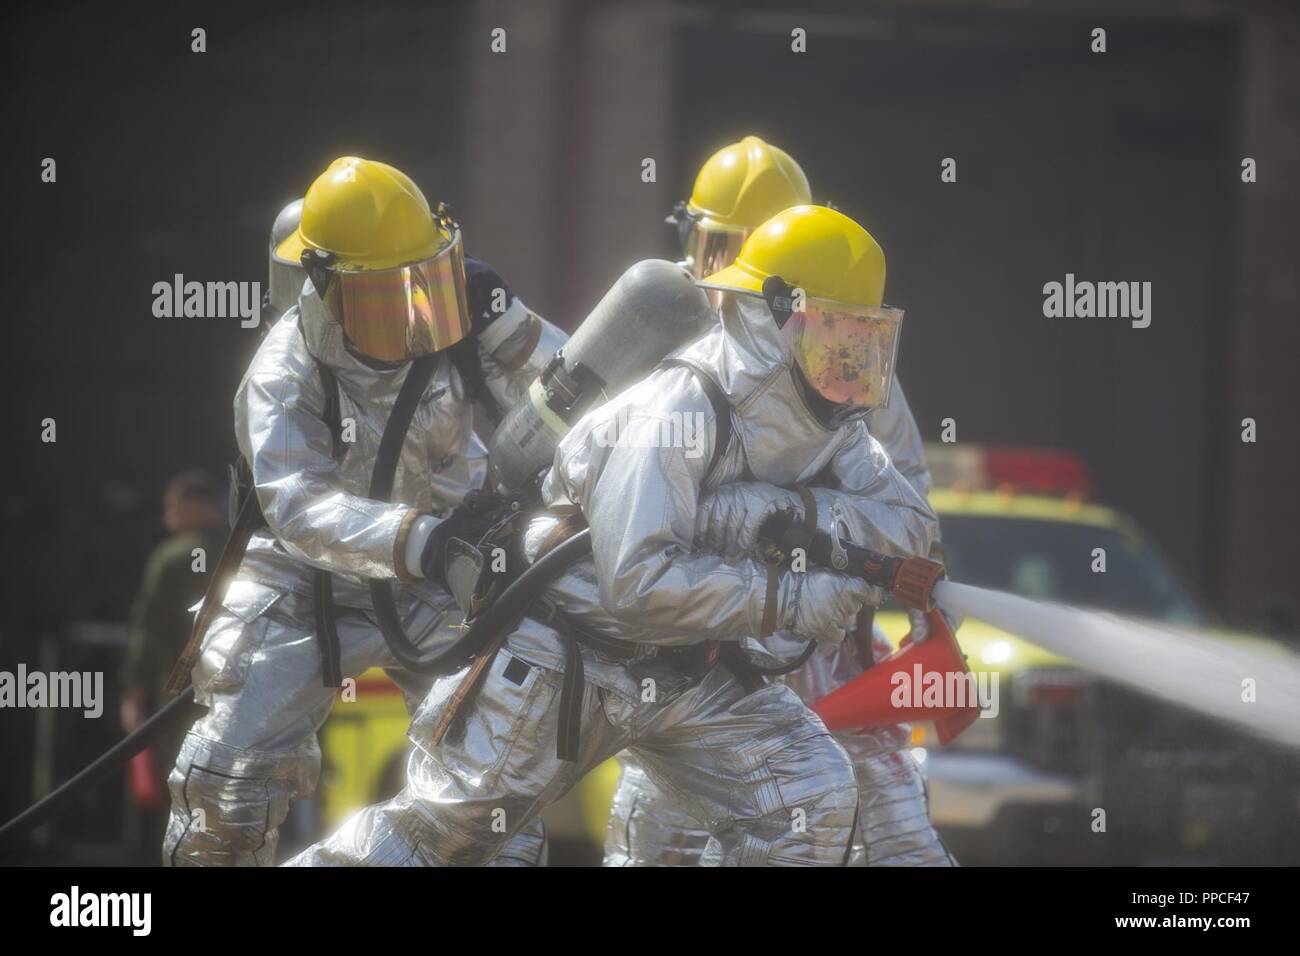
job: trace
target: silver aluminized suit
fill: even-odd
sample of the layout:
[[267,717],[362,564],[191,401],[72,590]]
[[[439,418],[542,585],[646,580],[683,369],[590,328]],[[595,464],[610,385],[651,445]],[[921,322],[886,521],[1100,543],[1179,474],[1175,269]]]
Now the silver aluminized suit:
[[[815,421],[794,384],[790,355],[761,299],[724,308],[721,325],[678,354],[728,393],[735,437],[708,476],[716,435],[713,407],[695,371],[665,367],[579,421],[561,443],[542,490],[546,505],[579,504],[592,530],[593,557],[573,566],[547,590],[547,603],[588,632],[578,646],[584,677],[578,759],[568,763],[556,757],[567,650],[563,634],[532,616],[523,620],[489,666],[485,679],[439,743],[432,738],[463,675],[438,680],[414,718],[407,788],[395,799],[355,815],[334,836],[290,861],[295,865],[450,865],[483,863],[515,832],[601,761],[629,747],[659,786],[672,793],[719,840],[716,862],[726,865],[802,864],[841,865],[850,849],[858,797],[851,765],[842,748],[788,686],[773,682],[749,693],[727,665],[687,667],[681,655],[710,641],[736,641],[758,654],[765,610],[779,629],[836,643],[864,601],[879,602],[878,590],[822,570],[777,575],[768,609],[768,567],[748,558],[731,564],[693,548],[697,516],[715,488],[748,473],[784,485],[829,472],[852,494],[854,540],[888,553],[928,554],[938,522],[860,421],[831,431]],[[555,518],[534,518],[524,536],[524,554],[533,557]]]
[[[458,372],[445,359],[433,376],[404,440],[396,473],[392,505],[366,498],[380,437],[410,364],[377,368],[356,358],[345,346],[342,332],[308,281],[298,301],[267,334],[239,386],[234,403],[236,439],[250,469],[267,526],[256,534],[208,632],[192,676],[197,700],[209,708],[185,738],[170,779],[172,810],[163,850],[164,864],[270,865],[289,803],[314,791],[321,763],[316,734],[335,702],[335,689],[323,686],[312,602],[312,568],[333,571],[342,674],[351,678],[372,667],[397,667],[374,621],[366,578],[399,578],[395,599],[412,639],[426,648],[453,636],[459,616],[448,593],[412,573],[405,558],[406,536],[418,515],[448,510],[485,479],[485,449],[472,431],[472,410]],[[516,301],[480,335],[479,349],[489,389],[504,407],[514,402],[565,338],[562,333]],[[322,417],[326,396],[316,362],[329,366],[338,380],[341,422],[355,433],[340,462],[334,458],[332,434]],[[501,862],[537,862],[545,843],[539,827],[523,835]],[[422,698],[431,681],[408,672],[390,670],[411,707]]]
[[[930,822],[923,774],[909,750],[910,726],[898,725],[865,732],[835,734],[853,761],[859,788],[858,831],[849,865],[948,865],[953,862]],[[605,866],[687,866],[699,864],[709,844],[709,831],[679,803],[653,783],[631,751],[620,757],[621,771],[606,830]],[[922,497],[928,494],[931,483],[921,437],[899,382],[895,381],[889,406],[874,411],[867,420],[870,431],[890,455],[896,468]],[[783,679],[809,704],[857,676],[863,670],[854,642],[820,646],[802,668]],[[877,625],[873,634],[873,654],[877,660],[892,652],[892,646]],[[819,509],[842,496],[819,488]],[[706,527],[697,528],[697,544],[712,546]]]

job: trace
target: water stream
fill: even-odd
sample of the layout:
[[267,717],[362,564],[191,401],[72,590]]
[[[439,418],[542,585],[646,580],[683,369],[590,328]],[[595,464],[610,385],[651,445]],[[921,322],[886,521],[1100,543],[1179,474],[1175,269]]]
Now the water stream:
[[1111,614],[1026,599],[1011,594],[944,581],[935,586],[935,600],[947,610],[988,623],[1068,659],[1105,678],[1243,728],[1255,734],[1300,749],[1300,658],[1275,644],[1256,639],[1230,640],[1198,631],[1130,619]]

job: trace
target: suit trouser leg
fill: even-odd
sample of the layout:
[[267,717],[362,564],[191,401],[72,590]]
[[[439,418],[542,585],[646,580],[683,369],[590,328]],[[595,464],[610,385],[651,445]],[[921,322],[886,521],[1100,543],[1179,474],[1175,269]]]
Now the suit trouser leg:
[[431,739],[465,672],[437,680],[410,725],[412,744],[405,788],[394,798],[356,813],[333,834],[288,862],[294,866],[464,866],[485,865],[499,858],[504,865],[527,853],[528,834],[537,832],[537,818],[544,807],[564,794],[585,772],[623,747],[624,732],[606,722],[599,712],[599,690],[589,685],[584,689],[582,751],[578,762],[560,761],[556,754],[562,672],[523,662],[504,649],[496,655],[481,684],[438,743]]
[[748,694],[725,667],[714,667],[695,688],[659,716],[652,731],[632,746],[650,778],[715,836],[718,858],[705,858],[705,864],[738,865],[845,865],[855,828],[858,794],[851,762],[841,746],[792,690],[780,684],[768,684]]
[[[237,581],[208,632],[193,678],[198,701],[209,708],[186,735],[169,779],[172,802],[163,849],[164,864],[215,865],[270,865],[274,862],[280,826],[288,814],[290,801],[311,795],[319,779],[320,755],[316,735],[336,701],[336,690],[322,684],[317,640],[311,603],[303,596]],[[387,667],[408,700],[420,700],[433,681],[395,668],[395,663],[369,613],[345,609],[337,617],[342,673],[353,678],[373,667]],[[408,631],[420,639],[436,639],[443,624],[441,612],[429,605],[417,604],[407,618]],[[545,838],[539,823],[520,837],[513,859],[544,860]]]
[[581,744],[577,761],[561,761],[556,754],[563,673],[523,661],[503,649],[492,662],[480,686],[438,743],[431,737],[464,673],[437,681],[412,723],[407,787],[393,799],[355,814],[335,834],[291,860],[290,865],[481,865],[496,857],[516,834],[597,764],[632,744],[653,778],[685,801],[695,815],[710,822],[722,845],[722,862],[737,865],[792,864],[841,864],[847,856],[857,805],[857,792],[849,759],[820,722],[788,689],[775,684],[748,695],[728,672],[716,668],[700,681],[683,683],[664,702],[633,701],[588,683],[583,691]]

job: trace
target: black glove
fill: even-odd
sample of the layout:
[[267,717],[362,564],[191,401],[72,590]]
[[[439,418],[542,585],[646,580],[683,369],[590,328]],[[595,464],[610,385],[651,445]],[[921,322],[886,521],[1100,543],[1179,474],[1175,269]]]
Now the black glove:
[[421,554],[421,569],[426,579],[445,588],[445,552],[448,541],[453,537],[477,544],[491,527],[491,522],[463,507],[457,507],[434,528]]
[[[488,264],[480,260],[466,257],[465,265],[468,306],[473,336],[479,335],[510,306],[514,298],[505,280]],[[504,299],[499,310],[492,308],[497,297],[497,290],[504,290]]]

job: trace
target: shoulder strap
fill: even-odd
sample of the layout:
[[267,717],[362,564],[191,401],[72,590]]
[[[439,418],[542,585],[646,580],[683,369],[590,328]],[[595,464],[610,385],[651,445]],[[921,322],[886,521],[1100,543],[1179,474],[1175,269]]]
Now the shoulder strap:
[[706,473],[706,477],[712,473],[730,446],[733,430],[730,403],[719,385],[709,376],[692,364],[682,359],[670,358],[661,361],[661,367],[679,367],[688,369],[694,374],[709,400],[715,414],[715,446]]
[[[371,496],[387,501],[390,496],[401,448],[418,404],[436,369],[438,356],[431,353],[413,362],[400,389],[382,436],[372,477]],[[323,682],[328,688],[342,685],[341,652],[336,622],[332,574],[317,567],[313,572],[313,603]],[[325,396],[322,418],[331,430],[333,456],[340,461],[348,448],[341,440],[341,398],[337,377],[324,362],[316,361]],[[392,601],[390,587],[388,597]]]
[[[336,610],[333,599],[333,580],[331,572],[315,567],[312,572],[313,588],[313,604],[323,684],[327,687],[342,686],[341,651],[336,622]],[[347,454],[347,446],[342,440],[341,399],[339,382],[332,369],[322,361],[315,361],[322,384],[325,400],[322,416],[330,431],[333,457],[339,462]]]
[[347,450],[341,439],[342,430],[341,415],[341,402],[337,378],[331,369],[324,363],[317,359],[316,364],[322,383],[325,399],[322,417],[330,430],[333,448],[333,454],[336,459],[341,459]]
[[383,502],[390,502],[398,463],[403,445],[412,419],[423,395],[436,370],[439,360],[439,353],[434,352],[421,356],[412,362],[395,401],[382,435],[377,453],[368,497]]
[[499,424],[502,414],[501,409],[487,385],[479,354],[477,337],[470,335],[451,346],[446,351],[453,365],[457,369],[464,384],[467,396],[470,402],[479,402],[493,425]]

